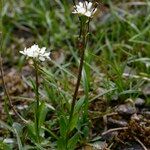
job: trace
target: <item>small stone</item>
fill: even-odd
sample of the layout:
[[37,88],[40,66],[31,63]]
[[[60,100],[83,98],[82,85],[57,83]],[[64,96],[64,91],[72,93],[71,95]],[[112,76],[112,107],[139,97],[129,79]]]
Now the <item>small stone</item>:
[[136,114],[136,108],[133,106],[129,104],[121,104],[123,105],[119,105],[117,109],[118,114],[125,116],[128,115],[126,116],[130,116],[134,114],[135,112]]
[[94,150],[92,149],[97,150],[101,150],[106,149],[107,145],[108,146],[106,142],[107,141],[96,141],[98,142],[94,142],[92,145],[93,148],[91,149]]
[[135,106],[138,107],[143,107],[145,104],[145,100],[140,98],[136,98],[135,101]]
[[140,119],[139,115],[137,115],[136,113],[131,116],[131,120],[134,120],[139,121]]

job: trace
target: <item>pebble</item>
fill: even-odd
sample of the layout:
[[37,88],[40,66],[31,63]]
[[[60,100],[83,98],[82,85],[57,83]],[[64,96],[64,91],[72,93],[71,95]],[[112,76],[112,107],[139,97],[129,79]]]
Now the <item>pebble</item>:
[[126,116],[130,116],[134,114],[135,112],[136,114],[136,108],[133,106],[129,104],[121,104],[123,105],[119,105],[116,111],[117,111],[119,115]]
[[145,104],[145,100],[141,98],[136,98],[135,101],[135,106],[138,107],[143,107]]
[[136,113],[131,116],[131,120],[134,120],[139,121],[141,118],[141,116],[136,114]]

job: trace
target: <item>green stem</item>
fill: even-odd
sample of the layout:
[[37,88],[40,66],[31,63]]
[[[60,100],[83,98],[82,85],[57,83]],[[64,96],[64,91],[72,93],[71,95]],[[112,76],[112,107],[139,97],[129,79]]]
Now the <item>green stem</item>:
[[81,51],[80,64],[79,68],[77,81],[74,93],[71,106],[71,109],[69,121],[70,123],[74,112],[74,108],[76,100],[78,94],[78,90],[80,85],[80,83],[82,76],[82,72],[84,61],[85,47],[86,46],[82,46],[84,47]]
[[35,117],[35,126],[37,138],[37,142],[39,142],[40,137],[39,132],[39,87],[38,72],[38,65],[36,59],[34,62],[35,72],[36,82],[35,80],[36,85],[35,89],[36,87],[35,91],[36,97],[36,102]]
[[82,34],[82,44],[83,44],[81,50],[80,59],[80,63],[78,73],[77,81],[75,89],[73,96],[71,107],[71,109],[69,119],[69,126],[72,120],[72,118],[74,111],[74,109],[77,97],[80,84],[80,83],[82,76],[82,71],[84,62],[84,58],[87,41],[86,43],[86,27],[85,22],[81,22],[81,28],[79,29],[82,29],[82,33],[81,32],[80,39]]
[[[84,110],[83,116],[83,120],[86,122],[88,122],[89,118],[88,120],[88,114],[89,100],[89,83],[88,86],[88,91],[86,88],[86,92],[85,95],[86,93],[85,97]],[[85,44],[86,46],[88,44],[88,40],[89,36],[88,36],[90,28],[89,30],[90,19],[91,21],[90,17],[87,23],[87,30],[86,28],[87,34]],[[85,72],[86,74],[86,69]]]
[[81,22],[80,23],[80,33],[79,38],[81,39],[82,43],[80,51],[80,63],[78,71],[77,83],[76,84],[75,90],[74,92],[72,101],[71,106],[70,116],[69,117],[68,128],[66,140],[66,147],[67,147],[69,136],[69,135],[71,131],[70,132],[70,127],[72,120],[74,112],[76,100],[78,95],[78,91],[79,89],[80,83],[82,76],[82,71],[84,63],[84,58],[87,42],[87,37],[88,33],[87,35],[89,28],[89,21],[88,24],[86,24],[87,18],[79,18]]

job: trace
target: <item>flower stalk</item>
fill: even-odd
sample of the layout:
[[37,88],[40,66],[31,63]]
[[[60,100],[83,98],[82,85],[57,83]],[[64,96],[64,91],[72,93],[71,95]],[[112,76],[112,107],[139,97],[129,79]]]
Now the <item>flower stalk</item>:
[[36,99],[35,114],[35,130],[37,138],[37,141],[39,144],[40,140],[40,133],[39,118],[39,110],[40,112],[39,108],[40,106],[39,91],[39,81],[38,66],[38,62],[41,61],[43,62],[44,61],[47,59],[50,59],[50,52],[46,52],[46,47],[44,47],[40,48],[38,45],[34,44],[35,45],[30,46],[32,47],[26,48],[22,51],[19,52],[28,58],[32,59],[34,63],[35,75],[36,78],[35,83],[35,91]]
[[70,118],[72,118],[73,112],[74,112],[74,108],[78,93],[79,88],[82,75],[82,72],[84,61],[85,48],[83,48],[81,52],[80,60],[80,64],[79,68],[77,81],[74,93],[71,106]]
[[80,31],[79,40],[81,41],[80,56],[80,62],[78,71],[78,75],[76,84],[75,89],[73,96],[71,105],[71,109],[69,119],[69,126],[70,124],[71,123],[74,112],[75,104],[77,99],[78,93],[79,88],[82,76],[82,72],[84,64],[84,57],[87,44],[87,39],[89,27],[89,19],[87,19],[87,17],[82,16],[80,19],[81,22],[80,23],[81,27],[80,25]]
[[[74,10],[73,12],[74,14],[78,14],[78,15],[80,22],[80,29],[79,38],[81,42],[82,46],[81,44],[81,50],[80,48],[81,53],[80,58],[80,65],[79,65],[77,81],[71,105],[71,109],[69,119],[69,125],[70,127],[70,123],[71,123],[74,112],[75,105],[77,97],[80,84],[80,83],[82,76],[82,71],[84,63],[84,57],[87,44],[88,39],[87,36],[88,38],[89,28],[89,24],[91,19],[97,10],[98,9],[92,6],[94,5],[90,2],[84,1],[86,2],[79,2],[79,4],[74,6]],[[74,0],[73,2],[75,3]],[[88,105],[87,106],[88,108]]]
[[39,104],[40,106],[39,102],[40,104],[39,99],[39,84],[38,69],[38,64],[37,60],[34,60],[35,75],[36,79],[35,80],[36,87],[35,88],[36,101],[35,114],[35,126],[37,138],[37,142],[39,142],[40,138],[39,123]]

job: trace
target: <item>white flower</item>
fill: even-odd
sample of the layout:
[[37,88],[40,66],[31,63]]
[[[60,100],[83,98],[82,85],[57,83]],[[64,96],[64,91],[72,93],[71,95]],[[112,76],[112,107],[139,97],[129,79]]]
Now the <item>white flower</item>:
[[95,13],[97,10],[97,8],[95,8],[91,5],[93,5],[92,2],[88,2],[87,1],[83,2],[79,2],[79,4],[75,6],[74,7],[74,11],[71,13],[83,15],[88,17],[92,17]]
[[45,59],[50,59],[49,55],[50,57],[50,52],[45,52],[46,48],[46,47],[39,48],[39,46],[35,44],[34,45],[30,46],[32,47],[26,48],[22,51],[19,52],[28,57],[36,58],[42,61],[45,61]]

